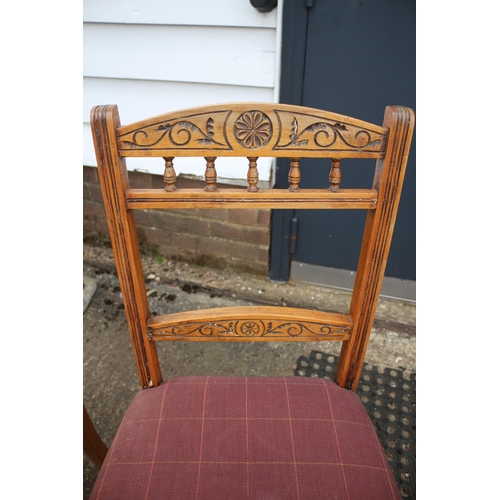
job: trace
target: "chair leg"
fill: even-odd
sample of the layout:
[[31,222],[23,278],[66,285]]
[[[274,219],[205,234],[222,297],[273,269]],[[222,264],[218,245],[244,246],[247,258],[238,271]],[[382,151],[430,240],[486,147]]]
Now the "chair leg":
[[107,453],[108,449],[98,434],[86,410],[85,406],[83,406],[83,441],[84,451],[87,455],[99,469],[102,465],[105,457]]

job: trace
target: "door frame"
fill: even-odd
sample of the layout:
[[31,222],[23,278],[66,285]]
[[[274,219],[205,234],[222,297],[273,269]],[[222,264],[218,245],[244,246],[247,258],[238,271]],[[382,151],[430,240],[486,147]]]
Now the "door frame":
[[[302,105],[304,81],[307,32],[309,9],[305,4],[311,2],[292,0],[283,1],[282,26],[281,64],[280,93],[280,103]],[[273,210],[271,218],[272,223],[270,253],[270,265],[269,278],[276,282],[285,282],[289,280],[290,276],[291,257],[290,250],[290,238],[293,214],[293,210]],[[289,166],[287,158],[279,158],[276,163],[275,186],[285,186],[288,175]]]

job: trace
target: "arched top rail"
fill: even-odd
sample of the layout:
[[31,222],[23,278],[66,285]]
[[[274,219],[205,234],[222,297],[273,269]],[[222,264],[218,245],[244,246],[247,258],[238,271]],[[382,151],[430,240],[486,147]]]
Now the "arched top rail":
[[139,156],[166,157],[193,156],[211,156],[280,157],[383,158],[387,142],[388,129],[346,116],[316,109],[283,104],[250,102],[246,103],[234,103],[197,107],[164,114],[117,128],[118,150],[120,155],[130,157]]

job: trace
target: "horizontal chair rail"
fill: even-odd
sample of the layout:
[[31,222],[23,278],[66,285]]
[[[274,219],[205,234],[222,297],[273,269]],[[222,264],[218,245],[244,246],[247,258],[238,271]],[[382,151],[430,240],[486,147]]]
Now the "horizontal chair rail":
[[282,307],[276,306],[245,306],[209,309],[151,317],[148,322],[148,335],[150,340],[160,341],[165,340],[180,340],[203,341],[209,340],[232,341],[273,341],[302,340],[307,341],[316,340],[349,340],[352,330],[352,319],[350,315],[317,311],[295,308],[288,308],[284,311]]
[[154,158],[159,157],[173,157],[177,158],[182,157],[216,157],[220,158],[225,157],[261,157],[284,158],[296,157],[300,159],[305,158],[337,158],[342,160],[347,159],[382,159],[386,156],[384,152],[369,152],[345,150],[336,150],[328,154],[321,151],[312,150],[310,151],[292,151],[288,150],[282,151],[244,151],[238,150],[229,152],[215,148],[211,149],[190,149],[186,150],[171,148],[173,149],[155,149],[142,150],[119,150],[120,157]]
[[242,189],[226,189],[210,192],[198,189],[184,189],[173,192],[169,192],[159,189],[130,189],[125,192],[127,208],[136,209],[185,208],[198,206],[209,208],[248,208],[253,205],[263,208],[300,208],[323,209],[327,208],[338,209],[375,209],[377,205],[377,191],[370,189],[349,189],[332,192],[327,189],[305,189],[295,192],[291,192],[286,189],[263,189],[255,193]]

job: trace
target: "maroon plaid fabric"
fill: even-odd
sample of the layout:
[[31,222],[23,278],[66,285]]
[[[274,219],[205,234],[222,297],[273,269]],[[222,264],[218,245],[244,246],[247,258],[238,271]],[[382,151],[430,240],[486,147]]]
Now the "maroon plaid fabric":
[[251,499],[315,500],[332,499],[396,499],[401,497],[372,424],[358,396],[353,392],[340,388],[329,380],[297,377],[178,377],[164,382],[157,388],[144,390],[137,394],[125,416],[101,469],[91,496],[91,500],[104,499],[246,500]]

